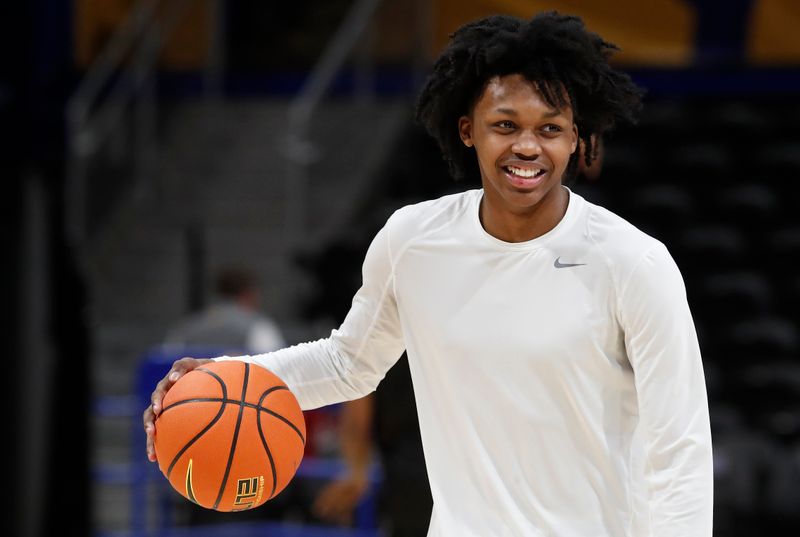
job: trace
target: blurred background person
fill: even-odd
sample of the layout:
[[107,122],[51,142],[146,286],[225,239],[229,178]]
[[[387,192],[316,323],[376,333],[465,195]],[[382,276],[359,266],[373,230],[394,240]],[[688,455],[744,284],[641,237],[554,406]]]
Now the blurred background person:
[[339,416],[339,451],[345,463],[345,473],[322,489],[315,499],[312,512],[322,520],[344,525],[352,525],[356,511],[367,494],[373,493],[375,465],[381,465],[378,499],[378,513],[381,526],[389,537],[424,537],[427,533],[433,505],[422,448],[413,390],[407,359],[404,355],[387,374],[378,390],[369,396],[342,404]]
[[168,332],[164,343],[170,347],[226,349],[235,350],[248,349],[256,353],[269,352],[286,346],[282,333],[276,322],[261,312],[262,293],[254,272],[243,266],[228,266],[220,269],[216,274],[214,288],[217,300],[201,311],[193,313]]

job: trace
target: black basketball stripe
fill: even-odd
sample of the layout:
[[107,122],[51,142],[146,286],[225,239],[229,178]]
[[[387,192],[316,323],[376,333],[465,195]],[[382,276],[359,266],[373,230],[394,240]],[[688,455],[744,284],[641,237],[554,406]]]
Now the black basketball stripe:
[[232,399],[228,399],[225,397],[203,397],[187,399],[175,402],[162,409],[161,414],[175,407],[191,403],[216,402],[222,402],[230,404],[242,404],[247,407],[266,412],[267,408],[261,405],[265,397],[271,393],[281,390],[288,390],[287,386],[274,386],[264,392],[261,397],[258,404],[250,403]]
[[295,424],[288,419],[281,415],[267,408],[263,407],[259,407],[259,410],[267,413],[276,418],[280,420],[292,428],[299,437],[304,445],[306,441],[303,434]]
[[281,385],[277,385],[279,386],[274,386],[265,391],[261,396],[259,400],[259,405],[261,405],[266,397],[267,396],[272,393],[276,391],[283,390],[287,390],[288,392],[288,387]]
[[175,402],[166,407],[163,408],[160,415],[167,411],[179,406],[191,403],[219,402],[226,403],[235,403],[238,401],[224,398],[199,398],[187,399]]
[[[202,397],[198,398],[187,399],[175,402],[161,410],[162,415],[166,411],[173,408],[187,404],[192,403],[219,402],[238,405],[242,403],[238,399],[220,398],[215,397],[211,398]],[[243,403],[246,406],[253,408],[259,408],[254,403]]]
[[216,500],[213,506],[214,509],[217,509],[222,498],[224,491],[230,472],[237,442],[244,410],[245,406],[245,399],[249,376],[249,364],[244,362],[244,377],[242,387],[241,399],[239,411],[230,449],[225,471]]
[[274,386],[263,392],[259,400],[259,404],[258,405],[259,411],[264,411],[288,424],[298,435],[305,446],[305,438],[301,432],[290,420],[262,405],[265,398],[272,393],[279,390],[285,390],[289,391],[287,386]]
[[167,478],[169,478],[172,471],[177,462],[190,446],[202,437],[221,417],[223,415],[226,403],[223,401],[227,400],[227,389],[223,380],[216,374],[206,369],[198,368],[197,371],[201,371],[212,376],[220,384],[223,394],[223,399],[218,412],[211,422],[202,429],[199,433],[183,446],[175,456],[168,467],[167,474]]
[[[257,426],[261,440],[269,461],[273,480],[272,489],[268,499],[270,499],[275,495],[277,484],[277,472],[273,456],[264,435],[260,417],[257,412],[256,416]],[[272,391],[272,389],[266,391],[259,400],[259,410],[264,398]]]

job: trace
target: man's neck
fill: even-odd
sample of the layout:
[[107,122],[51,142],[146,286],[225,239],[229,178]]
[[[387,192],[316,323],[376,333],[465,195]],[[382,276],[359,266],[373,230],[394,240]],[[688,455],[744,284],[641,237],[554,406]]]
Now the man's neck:
[[552,199],[544,199],[534,207],[515,213],[508,211],[495,210],[487,205],[485,198],[482,200],[479,214],[482,225],[487,233],[500,240],[511,243],[525,242],[540,237],[555,228],[565,215],[569,201],[569,193],[563,186],[559,186],[557,190],[552,193]]

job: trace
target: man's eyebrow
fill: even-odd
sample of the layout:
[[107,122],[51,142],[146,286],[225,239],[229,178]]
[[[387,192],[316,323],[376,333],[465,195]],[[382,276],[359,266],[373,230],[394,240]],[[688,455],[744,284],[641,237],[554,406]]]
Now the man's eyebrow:
[[[495,112],[508,115],[514,116],[518,116],[518,112],[514,109],[510,108],[501,107],[496,109],[495,108]],[[552,109],[542,115],[545,118],[553,118],[562,115],[561,111],[557,109]]]

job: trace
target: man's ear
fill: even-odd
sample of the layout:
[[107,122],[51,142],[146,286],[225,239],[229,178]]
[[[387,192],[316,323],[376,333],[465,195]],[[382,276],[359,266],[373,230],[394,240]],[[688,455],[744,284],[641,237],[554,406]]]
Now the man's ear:
[[574,153],[578,147],[578,143],[579,139],[577,124],[573,123],[572,128],[573,133],[573,137],[571,153]]
[[460,116],[458,123],[459,134],[461,139],[465,146],[469,147],[473,147],[472,134],[472,124],[471,119],[467,116]]

